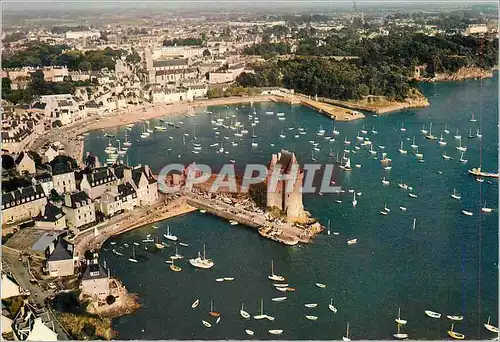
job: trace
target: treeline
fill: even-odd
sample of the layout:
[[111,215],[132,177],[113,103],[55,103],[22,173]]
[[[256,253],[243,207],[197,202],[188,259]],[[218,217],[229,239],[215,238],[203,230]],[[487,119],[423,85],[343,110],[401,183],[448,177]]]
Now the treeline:
[[254,74],[242,73],[237,79],[238,84],[245,87],[265,87],[280,86],[292,89],[301,93],[341,100],[354,100],[359,99],[366,95],[382,95],[392,100],[403,100],[408,97],[410,89],[414,84],[409,81],[407,76],[403,70],[397,66],[386,64],[377,67],[359,65],[349,60],[338,61],[319,58],[301,58],[297,59],[265,64],[256,70]]
[[76,50],[70,50],[69,46],[65,45],[33,44],[28,44],[25,50],[17,52],[11,56],[2,55],[2,66],[5,68],[19,68],[28,66],[35,67],[52,66],[56,65],[61,66],[66,66],[71,70],[92,70],[97,71],[107,67],[110,70],[114,70],[115,62],[113,61],[126,53],[124,50],[115,50],[108,48],[101,50],[92,50],[84,52]]
[[199,46],[203,44],[203,39],[201,38],[197,38],[192,37],[188,38],[176,38],[171,40],[167,39],[163,41],[163,45],[166,46]]
[[260,44],[255,44],[251,46],[244,48],[243,54],[248,55],[261,55],[263,58],[268,59],[278,55],[291,54],[291,46],[286,43],[262,43]]
[[[411,88],[417,87],[417,83],[412,80],[416,66],[427,65],[422,76],[433,77],[436,73],[453,72],[464,66],[478,66],[484,68],[490,68],[496,65],[498,53],[498,40],[488,40],[472,37],[466,37],[459,35],[430,37],[422,34],[400,33],[368,39],[351,36],[338,37],[334,35],[325,39],[320,46],[316,38],[308,38],[300,41],[296,53],[296,58],[292,60],[272,62],[254,66],[255,74],[243,73],[237,78],[237,82],[243,87],[256,87],[283,86],[312,96],[316,95],[341,100],[355,100],[367,95],[382,95],[392,100],[402,100],[408,97]],[[262,55],[276,53],[274,46],[260,44],[245,50],[245,54],[258,52]],[[357,58],[352,59],[336,60],[330,56],[352,56]]]
[[360,61],[364,65],[371,65],[376,66],[381,63],[393,64],[401,67],[413,69],[416,65],[428,65],[428,71],[431,75],[436,72],[453,72],[464,66],[472,65],[487,68],[495,67],[498,54],[498,40],[489,40],[459,35],[445,36],[428,36],[421,34],[400,34],[377,37],[373,39],[362,39],[333,36],[326,38],[323,45],[318,46],[316,39],[303,39],[299,44],[295,54],[313,56],[358,56]]
[[208,98],[216,98],[236,96],[248,96],[257,95],[261,92],[258,89],[254,88],[245,87],[237,86],[233,86],[224,90],[221,88],[213,88],[208,90],[207,95]]

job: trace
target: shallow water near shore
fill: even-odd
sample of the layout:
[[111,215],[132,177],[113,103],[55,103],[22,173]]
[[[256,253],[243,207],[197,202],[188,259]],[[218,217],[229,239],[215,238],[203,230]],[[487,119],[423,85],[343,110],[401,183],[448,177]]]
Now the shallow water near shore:
[[[312,244],[289,247],[261,238],[255,230],[240,225],[232,226],[224,220],[198,212],[157,223],[158,229],[147,226],[110,239],[105,244],[101,256],[111,268],[111,274],[121,280],[130,292],[138,294],[143,306],[133,315],[115,319],[113,325],[120,339],[248,339],[244,329],[253,329],[255,339],[341,339],[349,322],[351,339],[391,339],[396,330],[395,320],[400,306],[402,318],[409,321],[402,329],[412,339],[445,339],[451,324],[445,315],[464,315],[464,321],[456,324],[455,331],[464,333],[467,339],[484,339],[494,337],[482,326],[491,315],[493,324],[498,326],[498,183],[494,178],[479,184],[466,171],[481,164],[485,171],[496,172],[498,167],[498,72],[493,79],[455,83],[422,84],[421,89],[432,105],[428,108],[411,110],[344,123],[334,123],[340,134],[333,143],[315,134],[321,125],[331,137],[333,122],[308,108],[277,103],[256,103],[253,107],[261,122],[254,127],[259,147],[251,148],[252,128],[248,120],[249,105],[208,107],[214,114],[210,116],[197,107],[198,116],[165,119],[184,124],[179,128],[168,126],[168,132],[155,132],[147,140],[139,137],[143,124],[136,124],[128,136],[133,145],[129,148],[128,160],[131,165],[138,163],[149,164],[156,174],[167,163],[205,163],[216,169],[234,159],[237,172],[241,172],[246,163],[267,163],[271,155],[284,148],[294,151],[300,164],[310,163],[312,146],[308,140],[319,142],[320,151],[314,153],[318,163],[333,163],[329,150],[342,153],[346,135],[353,150],[357,133],[364,125],[380,159],[379,145],[384,145],[393,167],[389,172],[363,147],[350,157],[352,165],[362,164],[347,174],[335,166],[334,175],[337,185],[362,192],[356,207],[351,206],[352,194],[304,194],[304,207],[325,225],[331,218],[332,230],[340,235],[318,235]],[[173,233],[190,246],[178,248],[184,259],[175,262],[183,272],[172,272],[164,261],[176,252],[174,245],[157,252],[151,243],[142,243],[147,233],[162,238],[168,223]],[[232,147],[233,131],[221,128],[220,138],[215,138],[210,121],[233,113],[250,133]],[[85,149],[104,159],[104,149],[108,142],[100,130],[86,136]],[[276,273],[283,275],[296,292],[277,292],[268,279],[273,258]],[[187,261],[203,249],[203,243],[207,248],[207,257],[214,260],[215,266],[209,270],[194,269]],[[264,312],[275,317],[274,321],[243,320],[239,314],[242,301],[250,315],[260,314],[260,298],[264,298]],[[433,134],[439,137],[442,133],[448,144],[444,147],[424,138],[420,131],[424,124],[428,130],[431,121]],[[468,163],[463,165],[453,137],[459,128]],[[413,135],[426,163],[418,163],[410,146]],[[414,189],[417,198],[411,198],[396,185],[402,179]],[[208,145],[222,141],[231,154],[218,154]],[[208,315],[211,299],[221,316],[220,324]],[[192,154],[193,132],[203,147],[199,154]],[[105,131],[124,141],[125,127]],[[424,309],[440,312],[444,317],[438,320],[424,316]],[[128,262],[134,241],[141,245],[135,247],[139,263]],[[469,128],[481,130],[482,138],[468,139]],[[284,112],[287,120],[278,122],[276,115],[266,115],[265,111]],[[488,214],[479,212],[485,201],[494,211]],[[449,197],[455,187],[463,199],[457,201]],[[339,312],[335,314],[327,309],[331,297]],[[269,335],[268,329],[284,329],[282,336]],[[115,255],[110,251],[125,243],[130,245],[119,249],[124,256]],[[298,127],[304,127],[308,134],[293,138]],[[401,139],[409,153],[405,156],[398,153]],[[215,282],[218,277],[235,277],[233,282]],[[391,210],[387,217],[380,214],[385,202]],[[284,302],[274,303],[270,298],[288,296]],[[357,245],[348,246],[346,240],[357,237]],[[304,303],[319,303],[316,309],[305,308]],[[308,321],[304,315],[318,315],[318,321]],[[462,209],[473,211],[474,217],[463,216]],[[191,303],[200,298],[199,308],[191,309]],[[323,290],[315,286],[316,281],[328,285]],[[209,321],[213,327],[204,328],[201,319]],[[388,187],[381,184],[383,176],[391,182]],[[184,133],[189,133],[186,146],[182,141]],[[478,122],[469,122],[473,111]],[[160,120],[151,120],[151,127],[160,124]],[[442,159],[444,151],[454,160]],[[406,212],[399,210],[399,206],[408,207]],[[399,131],[403,122],[406,132]],[[281,132],[287,136],[283,139],[278,138]],[[444,134],[445,123],[450,133]],[[416,230],[411,229],[416,217]]]

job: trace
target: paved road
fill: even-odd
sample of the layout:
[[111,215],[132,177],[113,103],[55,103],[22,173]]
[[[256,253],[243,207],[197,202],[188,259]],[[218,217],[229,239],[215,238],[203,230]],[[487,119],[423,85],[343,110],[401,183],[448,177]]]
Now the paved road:
[[[36,283],[30,283],[31,276],[28,271],[27,267],[24,266],[23,261],[18,261],[19,255],[5,249],[2,249],[2,261],[6,262],[13,277],[23,289],[31,291],[30,300],[38,304],[42,307],[46,307],[45,300],[49,295],[54,295],[53,290],[45,291]],[[60,340],[70,340],[70,338],[49,310],[49,311],[54,322],[54,327]],[[26,261],[25,257],[22,258]]]

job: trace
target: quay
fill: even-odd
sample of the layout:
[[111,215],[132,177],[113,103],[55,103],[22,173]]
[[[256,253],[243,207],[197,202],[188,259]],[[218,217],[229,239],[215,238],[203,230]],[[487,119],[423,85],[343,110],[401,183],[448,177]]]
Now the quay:
[[320,113],[334,120],[339,121],[348,121],[360,119],[365,118],[365,115],[360,112],[329,104],[316,100],[311,99],[305,96],[301,96],[295,95],[300,99],[300,103],[316,110]]
[[191,193],[186,193],[187,203],[195,208],[206,210],[207,213],[229,220],[233,220],[241,224],[249,227],[258,229],[258,233],[263,237],[288,245],[295,245],[300,242],[305,243],[309,243],[314,233],[310,230],[301,228],[291,223],[278,221],[270,218],[268,214],[263,214],[232,205],[226,203],[217,199],[210,199]]

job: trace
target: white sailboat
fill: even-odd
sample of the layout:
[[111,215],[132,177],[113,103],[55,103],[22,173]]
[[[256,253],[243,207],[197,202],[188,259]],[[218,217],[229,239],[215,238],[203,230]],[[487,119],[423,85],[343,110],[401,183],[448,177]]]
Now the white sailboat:
[[404,122],[402,122],[402,127],[401,125],[400,131],[405,132],[406,130],[406,128],[404,126]]
[[406,151],[403,147],[403,141],[400,142],[400,147],[399,152],[402,154],[407,154],[407,149]]
[[461,137],[459,140],[459,146],[456,147],[457,150],[464,152],[468,149],[467,148],[466,146],[462,146],[461,141]]
[[201,256],[199,252],[198,253],[198,257],[194,259],[189,259],[190,264],[195,267],[200,268],[207,269],[211,268],[214,264],[214,262],[210,259],[206,259],[206,256],[205,245],[203,245],[203,257]]
[[353,195],[353,198],[352,205],[355,206],[357,205],[356,194],[355,192]]
[[423,128],[419,131],[423,134],[427,134],[429,132],[425,129],[425,125],[423,125]]
[[474,116],[474,115],[473,111],[471,117],[470,122],[476,122],[477,121]]
[[486,200],[484,203],[484,207],[481,208],[481,211],[485,213],[490,213],[492,212],[492,208],[488,208],[486,205]]
[[342,165],[339,167],[345,171],[350,171],[352,170],[351,166],[351,162],[349,156],[345,164],[346,165]]
[[328,307],[333,313],[337,313],[338,310],[337,309],[333,304],[333,300],[331,297],[330,304],[329,303]]
[[444,158],[442,159],[449,160],[451,159],[451,156],[449,156],[446,154],[446,150],[442,156]]
[[346,336],[343,336],[343,341],[351,341],[351,339],[349,337],[349,322],[347,322],[346,332]]
[[178,238],[170,233],[169,227],[167,224],[167,231],[165,235],[164,233],[164,237],[169,240],[173,241],[177,241],[178,239]]
[[415,135],[413,138],[413,141],[411,145],[410,146],[415,149],[418,148],[418,145],[415,144]]
[[283,281],[286,279],[282,276],[274,274],[274,262],[272,259],[271,268],[272,266],[271,272],[272,270],[271,275],[268,276],[268,279],[275,281]]
[[482,134],[481,134],[479,129],[477,129],[476,136],[476,137],[481,138],[482,136]]
[[330,225],[330,218],[328,221],[327,235],[330,235],[331,234]]
[[240,315],[245,319],[249,319],[250,318],[250,314],[246,311],[244,309],[244,304],[242,303],[240,311]]
[[441,146],[445,146],[447,143],[448,142],[444,141],[444,139],[441,133],[441,136],[438,142],[439,145]]
[[197,299],[192,303],[192,307],[193,309],[196,308],[199,304],[200,303],[199,299]]
[[255,315],[254,318],[254,319],[259,320],[264,319],[268,316],[263,313],[263,299],[261,299],[260,313],[259,315]]
[[443,130],[445,134],[449,134],[450,132],[447,128],[447,124],[445,124],[445,126],[444,130]]
[[386,180],[385,176],[382,180],[382,184],[387,185],[391,184],[390,183],[390,181]]
[[318,318],[318,316],[310,315],[305,315],[305,319],[306,318],[310,320],[316,321]]
[[400,308],[398,308],[398,318],[395,319],[396,323],[401,324],[399,325],[404,325],[408,322],[405,320],[401,319],[400,310]]
[[494,333],[499,333],[499,328],[494,326],[490,324],[490,318],[491,318],[489,315],[487,323],[484,324],[484,327],[488,330]]
[[132,262],[136,263],[138,262],[135,255],[135,248],[136,247],[132,246],[133,247],[132,258],[131,256],[128,260]]
[[461,197],[456,191],[456,189],[454,189],[453,192],[453,194],[451,194],[451,197],[457,200],[460,200],[461,198]]
[[426,139],[435,140],[438,138],[432,134],[432,121],[430,124],[429,132],[425,137]]
[[460,162],[464,164],[467,163],[468,159],[464,159],[464,152],[461,153]]
[[408,334],[404,333],[401,333],[400,330],[400,326],[402,325],[398,324],[397,325],[397,333],[392,335],[395,337],[393,338],[400,339],[406,339],[408,338]]

